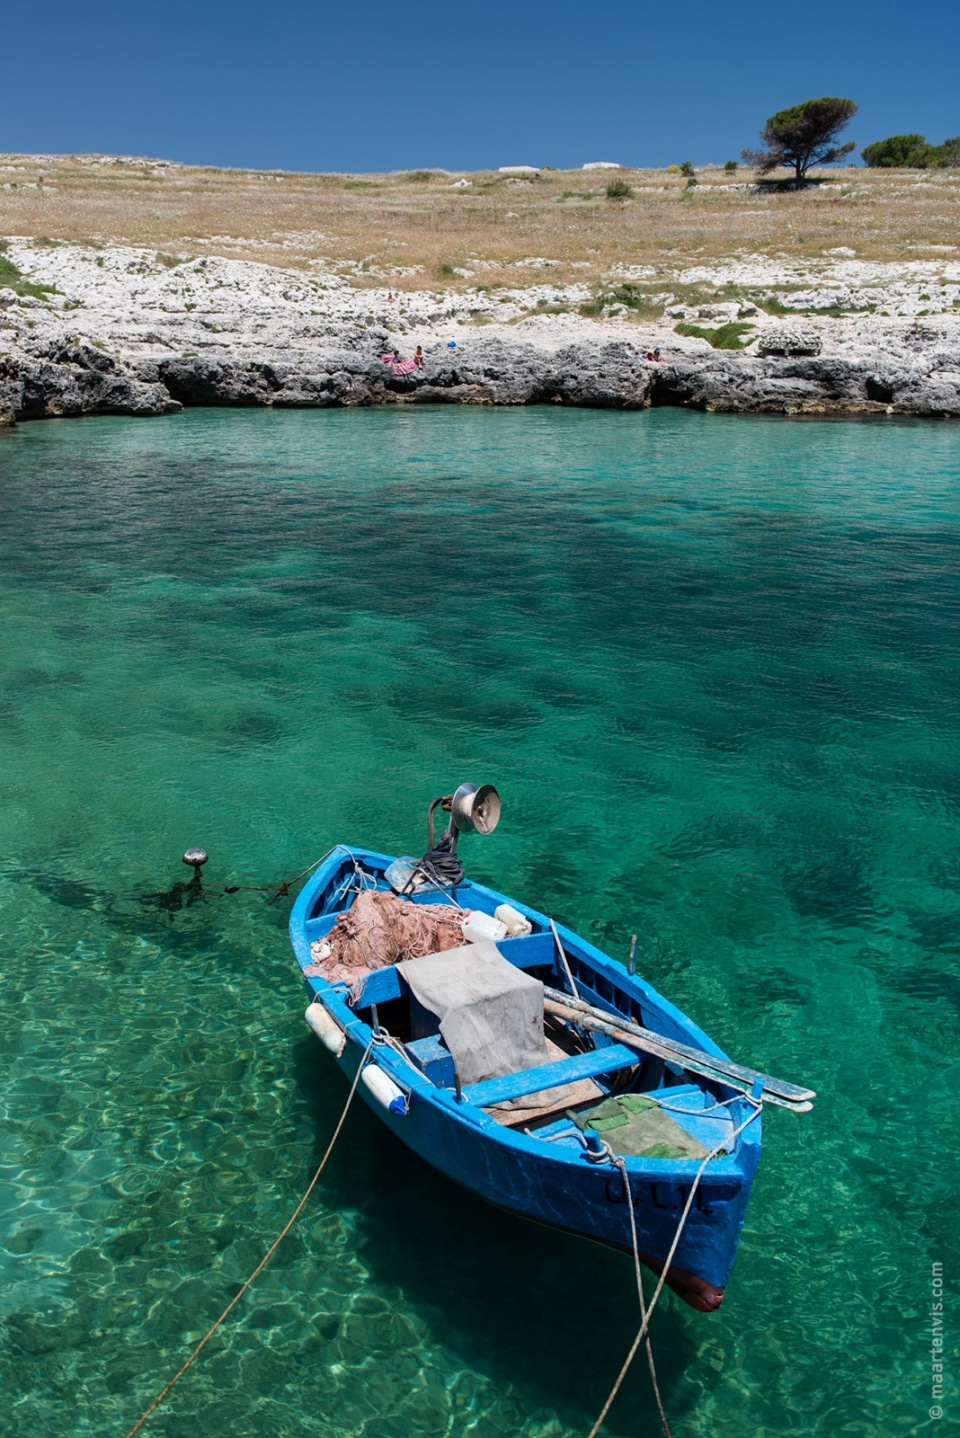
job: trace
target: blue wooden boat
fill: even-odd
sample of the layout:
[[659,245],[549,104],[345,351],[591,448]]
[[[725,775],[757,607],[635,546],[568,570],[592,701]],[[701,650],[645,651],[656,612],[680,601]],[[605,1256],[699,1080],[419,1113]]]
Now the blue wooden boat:
[[[694,1308],[707,1312],[719,1306],[733,1263],[761,1148],[759,1100],[778,1083],[737,1068],[695,1024],[647,984],[577,935],[528,905],[460,876],[454,890],[431,884],[410,895],[413,904],[451,903],[488,917],[505,903],[526,920],[527,934],[498,939],[492,958],[522,980],[542,983],[551,1035],[548,1061],[462,1084],[443,1035],[407,981],[404,962],[376,969],[359,984],[329,981],[315,972],[317,946],[363,891],[390,892],[394,857],[343,845],[331,852],[304,886],[292,910],[289,931],[311,1000],[307,1019],[349,1079],[367,1057],[358,1091],[390,1131],[437,1170],[504,1210],[632,1252],[624,1173],[625,1163],[642,1261],[662,1273],[698,1171],[695,1198],[680,1233],[665,1282]],[[618,1152],[618,1135],[629,1128],[633,1112],[655,1110],[695,1155],[669,1156],[670,1146],[652,1144],[653,1152],[624,1152],[620,1169],[604,1159],[603,1144]],[[808,1109],[811,1092],[780,1084],[786,1105]],[[590,1114],[614,1115],[594,1128]]]

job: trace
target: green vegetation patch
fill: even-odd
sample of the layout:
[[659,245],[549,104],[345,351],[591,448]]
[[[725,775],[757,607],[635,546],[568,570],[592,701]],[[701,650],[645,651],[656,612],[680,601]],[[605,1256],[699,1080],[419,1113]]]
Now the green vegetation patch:
[[949,138],[940,145],[929,144],[921,133],[890,136],[867,146],[860,153],[866,165],[872,168],[910,168],[919,169],[955,167],[960,164],[960,137]]
[[605,188],[605,192],[607,199],[618,201],[625,200],[633,196],[633,190],[629,183],[623,178],[617,178],[610,181]]
[[598,292],[594,299],[581,305],[579,313],[587,317],[599,317],[608,306],[622,305],[639,316],[650,318],[662,315],[663,301],[654,301],[633,282],[626,281],[610,289]]
[[59,293],[56,286],[32,283],[24,279],[20,270],[6,255],[7,241],[0,241],[0,288],[5,287],[13,289],[18,296],[28,296],[42,300],[51,294]]
[[723,350],[744,350],[743,336],[754,327],[746,322],[730,322],[713,330],[683,323],[676,324],[676,333],[684,336],[701,338],[707,340],[713,348]]

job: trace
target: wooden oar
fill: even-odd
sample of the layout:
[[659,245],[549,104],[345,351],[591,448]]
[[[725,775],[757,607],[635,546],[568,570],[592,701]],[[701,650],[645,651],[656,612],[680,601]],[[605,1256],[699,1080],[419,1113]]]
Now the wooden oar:
[[764,1100],[799,1112],[810,1111],[815,1092],[717,1057],[665,1037],[562,992],[545,987],[545,1009],[549,1012],[593,1031],[606,1034],[616,1041],[681,1065],[690,1071],[750,1092],[759,1080]]

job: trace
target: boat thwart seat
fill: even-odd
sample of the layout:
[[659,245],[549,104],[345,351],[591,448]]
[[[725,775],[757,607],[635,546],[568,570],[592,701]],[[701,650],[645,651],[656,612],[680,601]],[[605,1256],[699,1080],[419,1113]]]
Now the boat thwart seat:
[[486,1107],[582,1080],[614,1072],[638,1064],[637,1053],[623,1045],[612,1044],[601,1049],[533,1067],[468,1085],[462,1091],[464,1099],[479,1106]]

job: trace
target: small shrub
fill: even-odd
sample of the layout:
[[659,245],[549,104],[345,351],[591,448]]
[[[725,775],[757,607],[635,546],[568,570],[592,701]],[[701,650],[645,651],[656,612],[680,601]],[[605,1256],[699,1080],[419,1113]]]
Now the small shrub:
[[691,160],[684,160],[679,167],[679,172],[688,178],[695,178],[695,172]]
[[634,312],[648,316],[657,315],[662,312],[662,304],[655,304],[632,282],[624,282],[614,288],[605,302],[622,304]]
[[780,316],[797,315],[798,313],[797,309],[786,306],[783,303],[777,296],[771,295],[755,302],[767,313]]
[[741,350],[745,347],[741,338],[753,328],[750,324],[734,321],[714,329],[709,329],[682,323],[676,326],[676,333],[689,337],[697,337],[707,340],[713,348],[723,350]]
[[20,297],[28,296],[43,300],[49,295],[59,293],[55,286],[33,283],[25,280],[17,266],[4,255],[8,244],[4,241],[0,250],[0,287],[9,287]]
[[435,274],[438,279],[452,279],[456,277],[454,268],[447,263],[439,263],[436,267]]
[[417,183],[430,181],[436,178],[436,171],[422,169],[406,172],[404,178],[408,181]]
[[582,304],[579,309],[580,314],[589,317],[599,317],[608,306],[621,305],[635,313],[647,317],[659,316],[662,312],[662,303],[655,303],[646,296],[635,283],[627,281],[620,284],[610,290],[600,291],[593,299]]
[[605,193],[608,199],[617,201],[627,199],[631,197],[633,193],[632,188],[627,181],[621,178],[617,178],[610,181],[606,186]]
[[723,168],[724,172],[729,173],[733,173],[737,171],[739,167],[739,161],[731,159],[724,163]]
[[156,262],[167,268],[174,268],[180,265],[184,261],[179,257],[157,251],[155,256]]
[[680,166],[673,164],[667,167],[667,174],[676,174],[680,172]]

